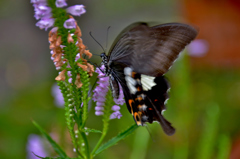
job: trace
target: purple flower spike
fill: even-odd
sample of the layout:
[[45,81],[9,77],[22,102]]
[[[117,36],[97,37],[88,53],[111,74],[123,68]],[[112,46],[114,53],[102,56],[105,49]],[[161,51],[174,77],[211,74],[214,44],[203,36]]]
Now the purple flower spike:
[[75,16],[79,16],[85,13],[87,11],[84,9],[84,5],[73,5],[75,6],[68,7],[66,10],[67,12]]
[[55,7],[61,8],[67,6],[67,4],[65,0],[56,0],[55,5],[57,6]]
[[43,19],[37,22],[36,25],[37,26],[41,29],[45,29],[45,32],[50,26],[51,28],[54,24],[55,20],[52,18],[48,19]]
[[[98,73],[98,79],[99,77],[98,85],[94,90],[93,98],[92,99],[96,102],[96,106],[95,108],[96,112],[95,113],[97,116],[102,115],[103,115],[104,105],[106,99],[105,97],[108,91],[109,83],[109,77],[105,77],[105,74],[100,70],[104,70],[105,68],[105,66],[103,65],[99,68],[101,69],[97,68],[95,72]],[[116,118],[120,119],[122,115],[121,114],[119,110],[120,110],[120,107],[117,105],[113,105],[115,106],[112,106],[113,113],[110,115],[110,119],[114,119]],[[115,103],[121,105],[125,103],[124,98],[123,92],[121,86],[120,87],[120,92],[119,99],[114,99]]]
[[[99,73],[98,77],[98,79],[99,77],[98,86],[96,86],[96,87],[93,92],[94,92],[93,97],[92,99],[96,102],[96,106],[95,108],[96,112],[95,113],[97,116],[102,115],[103,115],[104,106],[103,108],[106,99],[105,97],[108,91],[109,81],[108,83],[109,77],[103,77],[106,76],[102,73],[99,72],[101,72],[99,68],[97,68],[95,72]],[[102,64],[101,69],[104,69],[104,65],[103,66]]]
[[72,18],[69,19],[64,22],[64,27],[67,29],[72,29],[76,28],[76,24],[74,19]]
[[122,116],[122,114],[118,111],[115,112],[110,115],[110,119],[115,119],[116,118],[120,119]]

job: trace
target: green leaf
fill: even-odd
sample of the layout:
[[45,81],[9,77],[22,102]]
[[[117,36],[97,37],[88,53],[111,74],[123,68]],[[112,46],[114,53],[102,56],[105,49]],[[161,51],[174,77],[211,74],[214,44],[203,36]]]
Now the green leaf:
[[57,153],[60,155],[60,158],[68,158],[66,154],[54,140],[45,132],[41,126],[34,121],[32,121],[33,123],[39,130],[48,141],[49,141],[53,148],[56,152]]
[[88,129],[84,129],[80,130],[83,132],[94,133],[103,133],[99,130],[92,129],[86,128]]
[[94,152],[93,156],[97,155],[98,154],[108,148],[114,145],[121,140],[125,138],[129,135],[135,130],[139,127],[135,124],[133,125],[129,128],[123,132],[119,134],[115,137],[110,140],[101,146]]

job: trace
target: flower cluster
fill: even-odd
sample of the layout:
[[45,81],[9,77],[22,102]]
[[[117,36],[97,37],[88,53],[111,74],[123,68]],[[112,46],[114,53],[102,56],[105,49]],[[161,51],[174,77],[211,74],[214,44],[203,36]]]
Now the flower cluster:
[[[82,34],[80,29],[73,17],[70,16],[70,20],[71,19],[74,21],[75,31],[74,33],[68,33],[67,42],[70,43],[74,43],[77,47],[79,51],[75,58],[75,63],[76,61],[77,66],[81,67],[83,70],[88,72],[91,77],[92,75],[93,71],[94,73],[94,69],[93,65],[89,64],[86,59],[83,58],[84,53],[89,58],[91,58],[92,54],[88,51],[90,50],[86,50],[86,46],[83,43],[81,38],[80,38]],[[61,70],[64,63],[68,62],[66,58],[64,56],[64,45],[62,45],[62,38],[59,34],[58,36],[58,29],[59,28],[55,27],[49,32],[49,38],[51,53],[52,54],[51,59],[52,59],[57,70]],[[65,74],[67,70],[68,69],[63,69],[55,79],[58,81],[65,81],[66,77]],[[81,81],[80,80],[80,75],[78,74],[76,78],[75,84],[76,84],[79,89],[82,85]],[[69,71],[68,70],[67,75],[70,77],[68,81],[71,83],[71,72]],[[74,36],[78,37],[77,38],[77,40],[75,43],[73,37]],[[82,65],[79,61],[78,63],[79,59],[81,59],[82,63]],[[67,68],[70,68],[70,66],[68,63]]]
[[[57,70],[61,71],[56,78],[57,81],[65,81],[67,74],[68,76],[68,80],[71,84],[72,79],[71,76],[71,71],[67,71],[67,69],[73,67],[73,64],[71,67],[68,60],[65,56],[65,52],[64,50],[67,45],[66,43],[74,43],[79,52],[75,58],[76,65],[82,68],[85,72],[86,70],[91,77],[94,70],[94,67],[90,64],[83,58],[82,59],[83,54],[84,54],[91,58],[92,54],[87,50],[80,37],[82,36],[81,31],[75,20],[72,16],[67,15],[66,13],[69,13],[75,16],[80,16],[86,12],[83,5],[77,5],[71,6],[65,9],[61,8],[67,6],[66,0],[56,0],[52,7],[48,6],[47,0],[31,0],[31,3],[33,3],[35,13],[34,17],[39,20],[36,24],[39,28],[47,30],[48,28],[53,27],[49,33],[49,38],[51,53],[51,57]],[[69,19],[64,20],[60,25],[54,24],[58,17],[52,17],[58,12],[64,13]],[[62,39],[62,35],[57,32],[62,26],[66,29],[74,29],[74,31],[67,30],[67,39]],[[80,74],[76,74],[75,83],[79,89],[82,85],[80,78]],[[63,67],[64,63],[67,66]],[[63,41],[66,41],[64,44]]]
[[[99,68],[101,69],[97,68],[95,72],[98,73],[98,79],[99,77],[98,85],[94,90],[93,99],[96,103],[95,111],[96,109],[95,115],[99,116],[104,114],[104,106],[106,99],[106,95],[108,91],[109,85],[109,77],[106,77],[104,73],[100,70],[104,70],[105,65],[103,65]],[[110,119],[114,119],[116,118],[120,119],[122,115],[121,114],[119,110],[120,110],[120,107],[118,105],[122,105],[124,104],[124,100],[123,97],[124,97],[122,89],[120,89],[120,92],[119,99],[114,99],[114,101],[117,105],[112,106],[112,111],[114,112],[110,115]]]
[[[35,16],[36,20],[40,20],[35,24],[41,29],[45,29],[46,30],[49,28],[54,26],[55,18],[51,17],[53,16],[52,12],[52,8],[49,7],[47,3],[47,0],[31,0],[31,2],[33,5],[35,13],[34,18]],[[73,5],[75,6],[71,6],[67,8],[66,7],[66,12],[71,14],[75,16],[79,16],[85,13],[87,11],[84,9],[84,5]],[[61,8],[67,6],[67,4],[65,0],[56,0],[55,4],[57,8]]]
[[[67,8],[66,0],[30,0],[34,7],[35,14],[34,17],[39,21],[35,24],[41,29],[50,30],[48,36],[49,46],[52,60],[59,74],[55,79],[58,85],[54,85],[52,89],[52,93],[55,98],[56,105],[61,107],[64,103],[65,116],[66,122],[73,145],[73,150],[79,158],[93,158],[102,149],[101,147],[103,140],[107,133],[110,119],[121,118],[120,105],[124,104],[123,93],[122,89],[119,85],[120,90],[119,99],[113,99],[109,90],[108,92],[109,82],[109,78],[100,69],[104,70],[104,66],[96,70],[99,80],[98,85],[94,91],[93,99],[96,103],[95,112],[96,115],[103,115],[103,127],[102,131],[86,127],[86,124],[89,117],[89,102],[91,98],[89,94],[90,76],[92,76],[94,71],[94,66],[89,63],[85,58],[91,58],[92,55],[83,43],[81,30],[75,20],[71,15],[76,16],[80,16],[86,12],[84,5],[75,5]],[[54,150],[60,155],[60,158],[69,158],[65,152],[61,150],[57,143],[52,144],[54,140],[49,136],[48,136],[36,122],[33,122],[36,127],[44,134],[53,146]],[[35,152],[38,158],[45,158],[41,156],[46,156],[45,152],[40,149],[30,149],[35,147],[37,140],[35,135],[29,139],[34,142],[29,142],[28,146],[29,152],[31,151]],[[87,135],[90,133],[101,133],[101,137],[91,152]],[[125,138],[131,131],[136,129],[136,125],[129,128],[123,133]],[[31,154],[28,155],[32,158],[36,157]]]
[[36,23],[36,27],[37,26],[41,29],[45,28],[43,29],[47,30],[50,26],[51,28],[54,24],[55,19],[53,17],[52,19],[52,14],[51,12],[52,10],[49,6],[48,8],[47,1],[45,0],[31,0],[31,3],[33,3],[33,7],[34,7],[35,14],[34,16],[36,20],[40,20]]

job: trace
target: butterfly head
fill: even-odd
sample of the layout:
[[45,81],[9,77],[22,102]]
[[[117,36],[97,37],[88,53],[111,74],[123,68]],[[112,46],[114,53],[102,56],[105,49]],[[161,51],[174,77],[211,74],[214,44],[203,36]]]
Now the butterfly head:
[[101,53],[100,57],[102,58],[106,57],[106,55],[103,51],[103,53]]
[[106,66],[108,61],[107,55],[103,52],[103,54],[102,52],[100,56],[102,59],[102,64]]

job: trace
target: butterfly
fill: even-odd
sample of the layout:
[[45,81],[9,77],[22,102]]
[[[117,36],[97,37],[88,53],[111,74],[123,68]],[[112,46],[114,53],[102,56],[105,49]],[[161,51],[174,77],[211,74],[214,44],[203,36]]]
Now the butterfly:
[[109,78],[110,87],[114,98],[119,98],[120,85],[123,91],[126,104],[129,111],[132,115],[137,125],[142,126],[147,122],[151,123],[155,121],[159,122],[164,132],[168,135],[173,135],[175,131],[170,122],[164,118],[162,112],[166,109],[165,102],[168,98],[168,93],[169,85],[167,81],[164,77],[164,75],[169,69],[177,58],[180,52],[196,37],[198,33],[197,29],[187,24],[175,23],[170,23],[149,27],[147,23],[134,23],[123,30],[118,36],[112,45],[108,54],[101,53],[102,63],[105,67],[103,71]]

